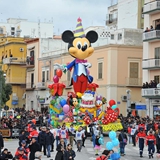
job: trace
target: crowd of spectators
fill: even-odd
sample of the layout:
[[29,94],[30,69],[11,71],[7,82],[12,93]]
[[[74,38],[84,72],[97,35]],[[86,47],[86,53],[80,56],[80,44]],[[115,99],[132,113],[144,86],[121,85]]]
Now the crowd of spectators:
[[148,82],[144,83],[143,84],[142,88],[157,88],[157,84],[155,80],[151,80],[148,84]]

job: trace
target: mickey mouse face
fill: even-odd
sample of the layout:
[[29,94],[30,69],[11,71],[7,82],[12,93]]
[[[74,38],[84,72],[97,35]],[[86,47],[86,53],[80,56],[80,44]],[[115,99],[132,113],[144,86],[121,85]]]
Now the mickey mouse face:
[[86,58],[92,55],[92,54],[94,50],[91,46],[91,42],[92,43],[96,42],[98,38],[98,34],[94,31],[90,31],[87,33],[85,38],[75,37],[74,36],[73,32],[69,31],[65,31],[62,35],[62,40],[67,43],[69,43],[68,50],[69,48],[69,52],[71,55],[72,56],[78,59],[82,59],[81,60]]

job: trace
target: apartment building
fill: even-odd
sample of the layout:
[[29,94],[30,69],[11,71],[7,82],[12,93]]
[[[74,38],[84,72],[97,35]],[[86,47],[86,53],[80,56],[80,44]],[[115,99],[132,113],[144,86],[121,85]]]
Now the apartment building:
[[[160,83],[160,1],[154,0],[145,0],[145,3],[143,8],[144,20],[144,28],[148,28],[143,34],[143,60],[142,64],[143,74],[143,81],[144,83],[149,82],[154,79],[157,84]],[[142,98],[143,96],[146,100],[147,108],[147,115],[148,115],[152,118],[160,118],[160,88],[156,87],[152,88],[143,88],[142,91]],[[153,29],[150,29],[151,24],[153,27]]]

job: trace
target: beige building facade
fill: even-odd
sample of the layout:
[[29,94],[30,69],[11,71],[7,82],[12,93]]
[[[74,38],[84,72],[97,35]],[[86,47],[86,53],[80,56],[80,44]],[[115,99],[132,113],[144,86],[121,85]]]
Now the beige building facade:
[[[125,98],[126,94],[126,90],[131,89],[131,102],[135,103],[136,102],[145,102],[141,96],[142,76],[142,71],[141,67],[142,63],[142,46],[120,45],[105,45],[100,47],[95,47],[95,50],[92,56],[87,59],[93,66],[89,69],[90,75],[94,77],[94,83],[98,83],[99,87],[96,94],[99,94],[107,98],[107,100],[114,99],[117,103],[117,104],[120,109],[122,114],[125,115],[127,114],[126,100]],[[53,83],[52,78],[55,74],[56,67],[54,64],[58,63],[61,64],[66,64],[72,61],[74,59],[66,52],[62,54],[39,58],[38,81],[42,81],[47,75],[47,68],[51,69],[49,74],[50,79],[45,79],[46,89],[44,92],[44,96],[48,93],[47,85]],[[73,90],[73,88],[69,86],[71,80],[72,72],[68,71],[67,73],[62,75],[60,82],[65,83],[66,87],[63,96],[66,97],[68,92]],[[140,110],[139,113],[140,115],[144,115]]]

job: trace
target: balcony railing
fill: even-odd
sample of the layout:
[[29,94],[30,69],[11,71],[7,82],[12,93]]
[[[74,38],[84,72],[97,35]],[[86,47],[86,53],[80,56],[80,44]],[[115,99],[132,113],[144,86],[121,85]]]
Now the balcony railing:
[[155,41],[160,40],[160,30],[154,30],[152,31],[151,31],[143,33],[143,41]]
[[47,86],[46,82],[38,82],[36,86],[36,88],[41,89],[46,89],[47,87]]
[[3,64],[24,64],[22,65],[26,64],[26,59],[24,58],[14,57],[10,57],[8,58],[4,58],[3,60]]
[[160,59],[145,59],[147,60],[143,60],[142,64],[142,68],[145,69],[150,69],[148,70],[155,69],[160,69]]
[[14,84],[25,84],[25,77],[23,78],[8,78],[6,77],[5,83]]
[[116,23],[118,19],[118,15],[116,14],[107,14],[106,19],[106,25],[109,25],[113,23]]
[[26,83],[26,89],[35,89],[36,87],[37,86],[33,83]]
[[145,4],[143,10],[143,14],[153,14],[159,12],[160,12],[160,1],[155,1],[151,2],[147,4]]
[[142,97],[160,97],[160,88],[145,88],[147,89],[142,89]]
[[126,78],[126,86],[139,87],[143,86],[142,85],[142,78]]

